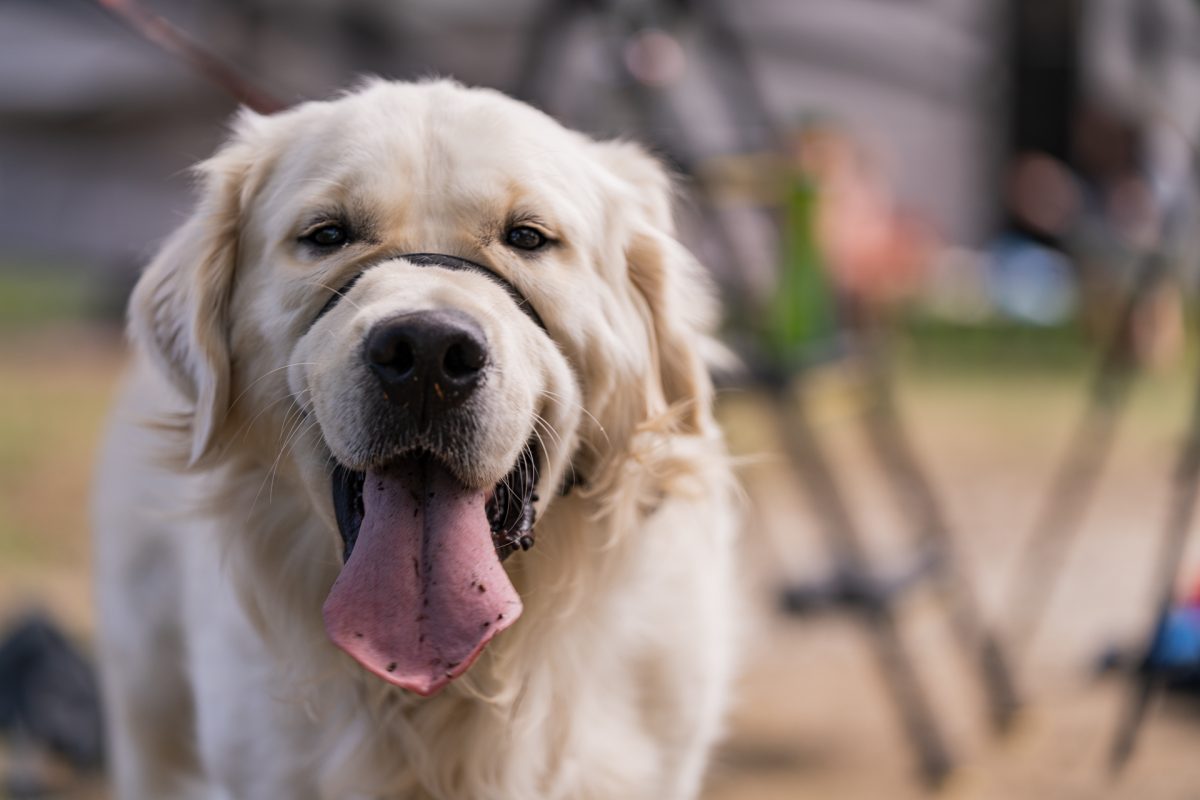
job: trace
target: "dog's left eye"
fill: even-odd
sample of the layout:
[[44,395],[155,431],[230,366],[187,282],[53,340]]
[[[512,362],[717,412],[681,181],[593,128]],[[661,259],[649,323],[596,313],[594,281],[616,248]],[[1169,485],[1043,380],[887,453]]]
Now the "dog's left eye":
[[547,239],[542,233],[535,229],[527,226],[517,226],[508,230],[506,234],[506,242],[511,246],[519,249],[532,251],[541,248],[547,243]]
[[349,238],[347,231],[343,226],[335,223],[330,223],[321,226],[303,236],[301,241],[323,248],[330,248],[340,246],[348,242]]

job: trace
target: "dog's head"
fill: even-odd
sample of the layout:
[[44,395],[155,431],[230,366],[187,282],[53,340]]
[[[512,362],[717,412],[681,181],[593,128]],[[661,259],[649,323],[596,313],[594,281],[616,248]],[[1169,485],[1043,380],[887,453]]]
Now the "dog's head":
[[652,159],[630,144],[596,142],[564,129],[543,114],[491,91],[466,89],[450,83],[401,84],[374,82],[336,101],[306,104],[270,118],[243,113],[227,146],[200,167],[203,196],[193,217],[168,241],[137,287],[131,309],[133,334],[193,404],[188,431],[192,466],[208,466],[236,454],[268,471],[292,473],[329,531],[327,547],[346,561],[323,606],[326,628],[333,641],[381,678],[427,695],[466,669],[491,637],[517,619],[522,605],[500,562],[512,551],[531,545],[533,520],[573,479],[606,469],[647,421],[670,418],[679,434],[707,431],[709,384],[696,347],[709,307],[695,263],[672,235],[668,180]]

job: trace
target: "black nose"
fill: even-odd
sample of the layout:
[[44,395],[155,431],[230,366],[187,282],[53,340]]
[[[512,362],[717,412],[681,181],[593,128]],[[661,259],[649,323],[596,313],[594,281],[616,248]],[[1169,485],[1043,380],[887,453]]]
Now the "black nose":
[[451,309],[406,314],[377,323],[366,338],[365,359],[378,378],[391,403],[406,406],[423,418],[462,403],[477,387],[488,359],[486,338],[477,322],[465,313]]

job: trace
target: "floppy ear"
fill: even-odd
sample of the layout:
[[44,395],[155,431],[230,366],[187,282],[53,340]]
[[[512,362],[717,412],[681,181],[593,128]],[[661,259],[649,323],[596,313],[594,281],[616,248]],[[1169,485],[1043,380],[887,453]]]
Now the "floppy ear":
[[651,400],[651,408],[662,403],[676,416],[679,429],[688,433],[704,433],[710,426],[711,381],[701,353],[711,341],[709,335],[716,318],[716,307],[707,273],[686,248],[675,238],[672,211],[672,184],[660,164],[638,146],[620,141],[601,144],[604,162],[626,185],[628,196],[622,199],[635,216],[625,253],[628,277],[644,305],[652,337],[652,358],[662,401]]
[[239,223],[251,160],[244,136],[253,115],[243,112],[234,139],[210,159],[197,166],[201,196],[189,220],[169,237],[134,288],[129,309],[130,337],[147,352],[193,406],[187,426],[191,439],[188,463],[193,467],[212,451],[215,436],[228,412],[230,377],[228,309],[237,259]]

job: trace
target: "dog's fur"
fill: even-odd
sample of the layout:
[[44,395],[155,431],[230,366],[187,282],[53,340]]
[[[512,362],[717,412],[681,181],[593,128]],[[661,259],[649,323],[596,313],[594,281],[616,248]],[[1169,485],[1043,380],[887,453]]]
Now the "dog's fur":
[[[228,144],[198,168],[202,194],[195,212],[162,248],[133,293],[130,330],[137,354],[101,462],[96,501],[100,646],[118,794],[124,798],[652,798],[694,797],[718,727],[732,668],[731,487],[724,449],[710,413],[711,387],[701,355],[713,308],[699,267],[673,236],[669,181],[656,162],[630,143],[594,142],[495,92],[440,81],[410,84],[373,81],[334,101],[308,103],[270,117],[241,112]],[[372,322],[405,310],[454,308],[474,315],[486,332],[496,367],[475,410],[480,432],[459,471],[464,482],[482,487],[500,481],[531,433],[542,442],[536,547],[503,564],[524,605],[524,616],[494,639],[470,669],[433,697],[421,698],[376,678],[331,643],[322,625],[322,604],[342,566],[342,548],[330,498],[331,463],[364,464],[363,442],[377,435],[360,390],[362,338]],[[446,252],[486,265],[519,289],[546,323],[542,331],[488,275],[419,266],[381,253]],[[298,243],[304,227],[333,208],[369,231],[331,255]],[[534,221],[558,241],[537,253],[517,252],[502,240],[513,219]],[[331,294],[366,267],[364,275],[329,313],[312,322]],[[574,474],[584,482],[562,496],[556,488]]]

